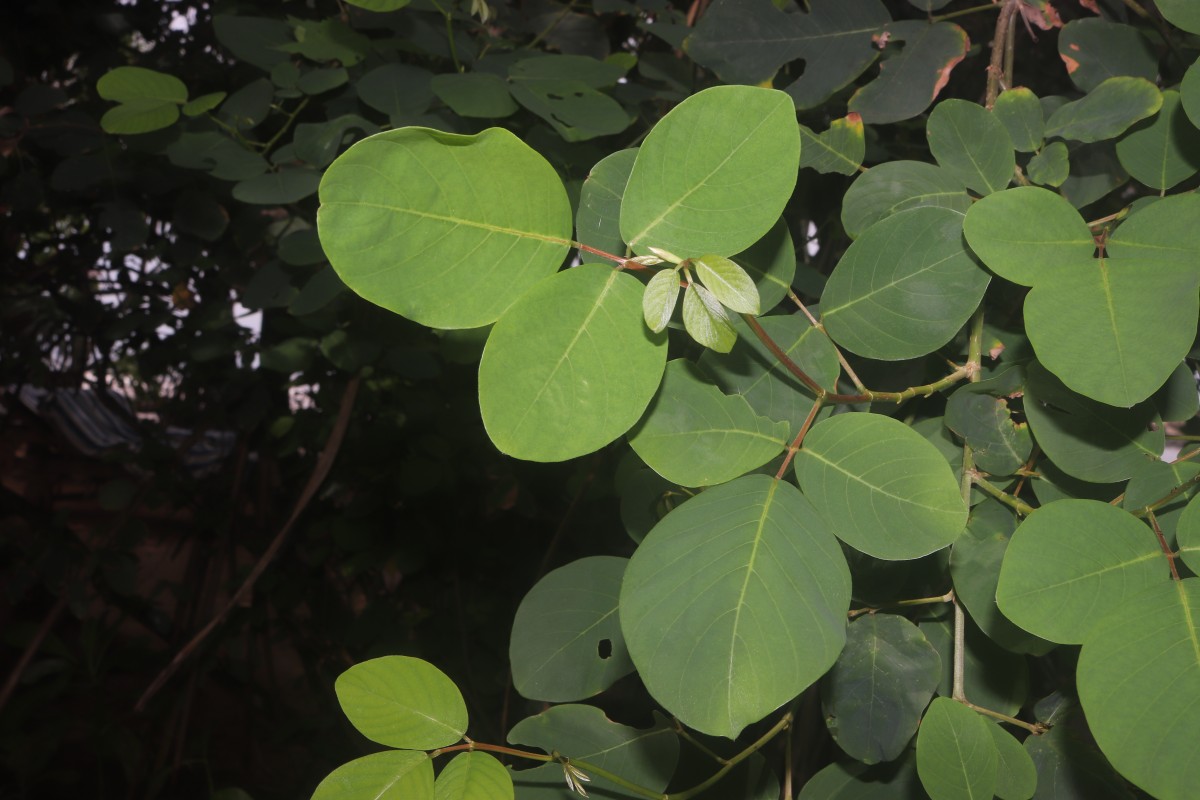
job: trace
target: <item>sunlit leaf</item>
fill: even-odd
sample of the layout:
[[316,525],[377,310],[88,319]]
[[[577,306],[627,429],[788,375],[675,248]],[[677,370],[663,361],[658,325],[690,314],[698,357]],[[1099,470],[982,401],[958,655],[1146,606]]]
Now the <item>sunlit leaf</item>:
[[737,313],[757,315],[760,311],[760,302],[758,292],[754,282],[747,272],[730,259],[714,255],[705,255],[692,260],[697,276],[701,282],[724,306]]
[[1116,144],[1117,153],[1122,165],[1132,177],[1151,188],[1163,190],[1172,188],[1200,170],[1200,133],[1183,112],[1178,91],[1167,90],[1162,93],[1162,107],[1157,116],[1134,127]]
[[436,667],[420,659],[403,656],[385,656],[358,663],[340,675],[335,684],[339,704],[353,725],[365,736],[387,746],[416,750],[432,749],[453,744],[460,740],[467,727],[467,713],[464,701],[456,685]]
[[1093,89],[1082,99],[1068,103],[1050,115],[1046,122],[1045,135],[1084,142],[1096,142],[1117,137],[1135,123],[1156,113],[1162,104],[1162,95],[1154,84],[1145,78],[1117,77],[1107,79]]
[[407,750],[392,750],[365,756],[338,767],[319,783],[310,800],[435,800],[434,778],[431,760],[426,753]]
[[728,353],[736,340],[737,334],[726,311],[707,289],[694,283],[689,283],[685,289],[683,307],[683,319],[686,330],[698,343],[717,352]]
[[671,269],[665,269],[655,274],[648,283],[642,297],[643,316],[647,326],[655,333],[659,333],[665,329],[670,321],[680,295],[680,285],[678,271]]

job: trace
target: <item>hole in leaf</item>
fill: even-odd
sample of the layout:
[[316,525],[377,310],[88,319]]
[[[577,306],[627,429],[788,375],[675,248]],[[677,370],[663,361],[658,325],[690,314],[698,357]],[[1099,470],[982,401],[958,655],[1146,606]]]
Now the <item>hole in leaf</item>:
[[598,644],[598,656],[603,660],[609,659],[612,655],[612,644],[611,640],[606,638],[601,640]]

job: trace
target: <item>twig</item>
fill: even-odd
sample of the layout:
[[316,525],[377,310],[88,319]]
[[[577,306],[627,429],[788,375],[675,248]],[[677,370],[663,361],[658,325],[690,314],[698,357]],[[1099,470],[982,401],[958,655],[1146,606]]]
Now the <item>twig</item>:
[[257,581],[279,552],[294,526],[325,480],[339,451],[345,436],[361,378],[356,374],[347,384],[341,398],[339,413],[325,446],[319,455],[314,469],[296,502],[291,514],[240,586],[217,615],[182,648],[142,694],[135,706],[135,712],[142,712],[148,703],[169,680],[225,620],[231,612],[248,598]]
[[997,21],[992,44],[991,58],[988,68],[987,84],[985,106],[989,111],[993,108],[1000,91],[1000,85],[1004,74],[1005,52],[1005,45],[1008,38],[1008,30],[1019,7],[1019,0],[1005,0],[1005,4],[1001,9]]
[[15,691],[25,671],[36,655],[45,639],[61,617],[67,607],[69,594],[68,590],[65,585],[61,590],[55,604],[44,618],[38,629],[22,651],[21,655],[9,674],[0,692],[0,710],[1,712]]

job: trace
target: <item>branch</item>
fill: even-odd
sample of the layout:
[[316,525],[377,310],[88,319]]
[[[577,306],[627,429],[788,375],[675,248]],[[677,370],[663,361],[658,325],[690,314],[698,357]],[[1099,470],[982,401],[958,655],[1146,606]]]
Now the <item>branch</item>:
[[1005,4],[1001,9],[996,25],[994,36],[992,42],[991,58],[988,68],[988,72],[985,106],[989,111],[993,108],[1000,91],[1001,78],[1004,74],[1006,44],[1013,19],[1018,10],[1020,0],[1005,0]]
[[241,585],[215,617],[181,649],[144,692],[135,705],[135,712],[141,712],[155,695],[225,620],[233,610],[247,599],[257,581],[279,552],[294,526],[317,492],[327,476],[344,440],[361,377],[355,374],[347,384],[340,402],[339,414],[324,448],[319,455],[316,464],[289,517]]
[[998,487],[986,480],[976,471],[972,470],[971,479],[974,484],[987,494],[1015,511],[1022,516],[1027,516],[1037,509],[1014,496],[1005,492]]

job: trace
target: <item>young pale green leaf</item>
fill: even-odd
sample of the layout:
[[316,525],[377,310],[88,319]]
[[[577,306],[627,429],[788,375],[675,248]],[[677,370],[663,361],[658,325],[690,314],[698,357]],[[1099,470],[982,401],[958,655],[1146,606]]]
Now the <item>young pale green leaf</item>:
[[335,691],[342,709],[355,728],[372,741],[392,747],[414,750],[428,750],[451,745],[461,740],[467,728],[468,718],[463,698],[454,682],[433,665],[420,659],[402,656],[385,656],[356,664],[339,676],[335,684]]
[[142,101],[153,101],[181,105],[187,102],[188,94],[185,84],[179,79],[172,75],[140,67],[122,66],[109,71],[97,81],[97,92],[101,98],[112,101],[127,103]]
[[998,758],[997,783],[995,794],[1001,800],[1031,800],[1037,788],[1037,773],[1033,761],[1017,739],[997,722],[988,725],[997,749]]
[[1172,188],[1200,170],[1200,133],[1182,111],[1179,91],[1167,90],[1162,93],[1163,103],[1157,116],[1136,126],[1117,142],[1116,151],[1122,165],[1133,178],[1154,189],[1164,190]]
[[1162,105],[1162,95],[1154,83],[1142,77],[1115,77],[1105,80],[1083,98],[1066,104],[1050,115],[1046,122],[1045,136],[1085,142],[1097,142],[1119,136],[1135,123],[1156,113]]
[[678,359],[668,364],[660,387],[646,414],[630,435],[630,445],[642,460],[661,476],[678,485],[695,487],[724,483],[756,468],[778,455],[788,443],[789,425],[785,422],[774,422],[755,413],[743,397],[725,395],[688,360]]
[[1200,579],[1191,578],[1180,581],[1165,581],[1129,598],[1118,608],[1096,622],[1084,640],[1077,668],[1079,697],[1090,729],[1104,754],[1124,777],[1160,800],[1186,800],[1195,796],[1196,785],[1200,785],[1200,759],[1195,758],[1195,743],[1200,740],[1200,715],[1194,713],[1200,688]]
[[939,655],[916,626],[903,617],[887,614],[875,614],[862,617],[849,625],[846,645],[834,665],[821,682],[822,709],[832,737],[849,756],[868,764],[893,760],[901,755],[916,731],[923,712],[936,690],[941,672]]
[[737,339],[737,334],[721,304],[703,287],[693,282],[688,284],[684,292],[683,315],[685,329],[697,342],[717,352],[728,353]]
[[1036,635],[1057,643],[1074,644],[1082,642],[1091,628],[1142,588],[1170,579],[1166,560],[1151,528],[1123,510],[1098,501],[1069,499],[1053,502],[1035,511],[1017,528],[1006,551],[996,593],[999,609],[1014,623]]
[[930,114],[927,124],[927,134],[930,150],[940,166],[970,189],[982,195],[992,194],[1007,187],[1014,175],[1015,159],[1013,143],[1004,124],[997,117],[978,104],[962,100],[950,99],[938,104]]
[[431,759],[426,753],[407,750],[392,750],[358,758],[337,768],[318,785],[310,800],[435,800],[434,778]]
[[596,163],[592,168],[582,186],[576,216],[576,228],[578,240],[582,243],[613,254],[624,255],[626,251],[625,242],[621,237],[619,221],[622,196],[637,154],[637,149],[627,149],[615,152]]
[[634,662],[650,694],[684,723],[702,732],[731,738],[799,693],[828,669],[845,643],[845,614],[850,602],[850,578],[843,554],[823,521],[793,485],[762,475],[747,475],[690,498],[665,517],[644,540],[632,558],[622,586],[620,602],[621,623]]
[[970,247],[993,272],[1008,280],[1027,286],[1032,286],[1091,257],[1095,244],[1090,230],[1078,212],[1062,197],[1045,189],[1034,187],[1018,187],[983,198],[967,211],[963,231]]
[[514,687],[525,698],[550,702],[569,702],[593,696],[634,670],[620,630],[617,614],[618,593],[628,560],[609,556],[595,556],[574,561],[547,574],[528,592],[517,610],[510,640],[510,658]]
[[641,146],[622,200],[620,227],[623,239],[641,254],[651,245],[677,253],[713,253],[725,257],[744,250],[764,235],[777,221],[795,186],[801,148],[792,100],[782,92],[749,86],[718,86],[701,91],[678,105],[656,124]]
[[680,292],[679,272],[674,269],[666,269],[656,273],[647,284],[642,296],[643,317],[647,326],[656,334],[664,330],[670,321],[677,303]]
[[930,705],[921,725],[917,740],[917,768],[922,784],[932,800],[980,800],[993,797],[997,786],[999,754],[988,723],[979,714],[958,701],[945,697],[937,697]]
[[1034,152],[1042,146],[1044,125],[1043,111],[1037,97],[1029,88],[1017,87],[1002,92],[997,99],[992,112],[1005,128],[1015,149],[1021,152]]
[[435,782],[436,800],[514,800],[513,782],[508,770],[491,754],[476,751],[459,753],[442,769]]
[[802,141],[800,166],[810,168],[820,173],[855,175],[860,167],[865,156],[865,131],[861,115],[852,112],[845,117],[833,121],[828,129],[818,135],[803,125],[799,125]]
[[991,278],[962,243],[963,214],[944,208],[918,207],[894,214],[867,229],[848,249],[831,275],[821,302],[822,321],[835,341],[857,354],[881,360],[902,360],[924,355],[944,345],[962,328],[981,300]]
[[1030,181],[1036,184],[1044,186],[1061,186],[1069,176],[1070,165],[1068,148],[1062,141],[1055,141],[1046,145],[1042,150],[1031,158],[1026,168],[1026,173]]
[[1154,81],[1158,74],[1158,56],[1152,43],[1144,33],[1131,25],[1116,23],[1100,18],[1089,17],[1069,21],[1058,33],[1058,51],[1075,85],[1085,92],[1091,91],[1108,78],[1119,76],[1132,76]]
[[337,273],[353,290],[372,302],[423,324],[444,329],[478,327],[494,321],[536,282],[557,270],[567,252],[572,227],[570,203],[554,168],[511,132],[494,128],[470,137],[420,128],[406,128],[381,133],[356,143],[329,167],[321,181],[318,223],[322,244]]
[[841,218],[843,225],[852,237],[856,237],[880,220],[904,210],[918,207],[931,206],[966,212],[972,205],[972,200],[961,184],[945,170],[935,165],[916,161],[891,161],[872,167],[853,181],[843,199]]
[[851,97],[848,104],[849,111],[859,113],[867,124],[882,124],[901,121],[921,114],[928,108],[944,86],[952,70],[965,56],[970,45],[966,32],[954,23],[901,20],[888,24],[883,32],[892,42],[904,42],[904,49],[889,59],[888,64],[874,81],[859,89]]
[[[674,771],[679,755],[679,739],[672,726],[659,717],[653,726],[642,730],[613,722],[599,708],[583,705],[559,705],[520,721],[508,734],[508,743],[544,749],[547,753],[557,752],[570,759],[583,760],[654,792],[664,791]],[[550,763],[543,766],[513,773],[517,796],[523,800],[567,800],[574,796],[566,789],[562,764]],[[596,774],[585,787],[595,795],[616,800],[633,800],[640,797]]]
[[1153,404],[1147,401],[1126,409],[1103,404],[1070,390],[1055,376],[1035,361],[1027,369],[1024,403],[1024,410],[1036,442],[1057,467],[1073,477],[1094,483],[1113,483],[1130,478],[1146,461],[1158,459],[1165,445],[1165,434]]
[[561,461],[597,450],[629,430],[643,413],[658,386],[666,360],[666,335],[649,333],[641,318],[642,284],[631,275],[599,264],[587,264],[552,275],[523,295],[495,325],[485,347],[479,371],[480,407],[485,428],[497,448],[515,457],[537,461]]
[[699,280],[723,305],[737,313],[756,315],[760,313],[760,298],[754,281],[744,269],[728,258],[709,254],[692,260]]
[[900,421],[876,414],[851,413],[834,416],[812,427],[795,462],[799,485],[835,535],[851,547],[877,558],[888,560],[914,559],[949,545],[961,535],[968,519],[958,482],[943,457],[931,443]]

